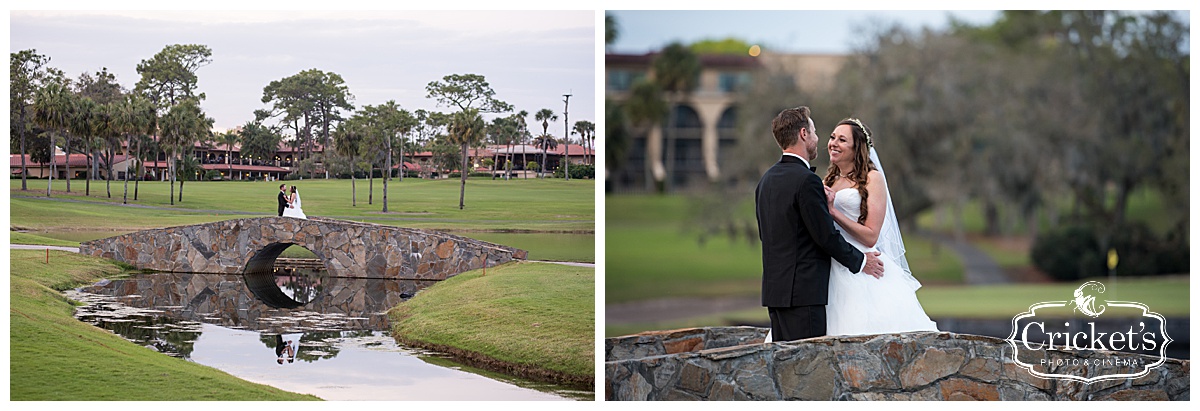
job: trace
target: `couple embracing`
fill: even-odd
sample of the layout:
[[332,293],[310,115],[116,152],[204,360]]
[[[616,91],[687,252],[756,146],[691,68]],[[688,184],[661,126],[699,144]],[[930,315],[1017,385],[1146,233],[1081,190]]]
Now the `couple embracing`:
[[756,189],[756,212],[762,249],[763,276],[762,303],[768,309],[772,327],[766,341],[787,341],[827,335],[852,335],[918,331],[936,331],[936,324],[928,318],[914,294],[921,284],[912,276],[904,255],[904,248],[883,171],[874,148],[870,129],[857,119],[849,118],[840,122],[832,132],[827,147],[831,164],[824,178],[818,176],[811,164],[816,157],[819,138],[809,108],[804,106],[782,111],[771,123],[776,144],[783,150],[782,158],[763,175]]
[[279,186],[280,191],[277,197],[278,207],[278,216],[285,217],[291,217],[303,219],[308,219],[302,208],[302,202],[297,188],[293,185],[289,194],[286,183]]

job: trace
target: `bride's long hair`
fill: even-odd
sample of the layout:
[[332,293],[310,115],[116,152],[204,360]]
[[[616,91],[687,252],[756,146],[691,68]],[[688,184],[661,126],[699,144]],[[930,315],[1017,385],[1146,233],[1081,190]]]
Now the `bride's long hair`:
[[[854,181],[861,198],[860,209],[860,215],[857,222],[864,225],[868,214],[868,203],[867,178],[869,171],[877,169],[875,165],[870,158],[870,129],[857,120],[848,118],[838,123],[838,125],[849,125],[852,132],[853,148],[853,169],[846,173],[848,178]],[[842,173],[839,167],[831,162],[824,180],[824,184],[831,187]]]

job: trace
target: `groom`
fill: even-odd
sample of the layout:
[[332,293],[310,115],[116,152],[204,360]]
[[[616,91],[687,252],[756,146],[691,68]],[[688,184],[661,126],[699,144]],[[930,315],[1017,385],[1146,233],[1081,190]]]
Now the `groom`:
[[829,212],[825,188],[810,163],[816,156],[818,139],[808,106],[784,110],[771,122],[776,143],[783,151],[782,158],[763,175],[756,189],[756,211],[762,250],[763,275],[762,304],[769,309],[773,341],[787,341],[826,335],[826,313],[831,257],[854,272],[865,273],[878,277],[882,275],[883,265],[875,251],[865,255],[848,243],[836,230]]
[[278,216],[281,217],[284,211],[289,205],[288,197],[287,195],[286,184],[281,184],[279,187],[280,191],[278,195]]

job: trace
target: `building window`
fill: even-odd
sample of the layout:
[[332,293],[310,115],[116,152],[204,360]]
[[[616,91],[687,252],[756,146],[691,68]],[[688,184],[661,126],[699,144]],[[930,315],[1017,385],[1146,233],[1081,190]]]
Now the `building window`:
[[751,81],[749,72],[723,72],[719,74],[718,81],[718,89],[722,92],[730,93],[733,92],[740,92],[746,90],[750,84]]
[[645,73],[641,71],[623,70],[615,69],[608,71],[608,89],[615,91],[626,91],[630,89],[634,83],[643,77],[645,77]]

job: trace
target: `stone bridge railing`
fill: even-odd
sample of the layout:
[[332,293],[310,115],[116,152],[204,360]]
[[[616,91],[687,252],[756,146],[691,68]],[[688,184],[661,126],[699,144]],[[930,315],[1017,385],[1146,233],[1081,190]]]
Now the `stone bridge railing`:
[[321,218],[299,219],[283,217],[265,217],[221,221],[210,223],[149,230],[81,243],[80,253],[123,261],[139,268],[159,271],[233,274],[246,273],[269,273],[282,251],[294,244],[312,251],[324,263],[329,275],[340,277],[440,280],[458,273],[526,258],[526,251],[440,232]]
[[[645,333],[606,339],[605,396],[610,400],[1190,400],[1190,361],[1171,359],[1141,378],[1099,381],[1088,384],[1076,381],[1037,378],[1015,364],[1011,357],[1011,346],[997,338],[943,332],[892,334],[845,337],[824,337],[793,342],[762,344],[768,329],[748,327],[714,327]],[[1052,358],[1127,358],[1148,356],[1116,352],[1076,352],[1047,351],[1045,355]],[[1104,365],[1064,365],[1057,371],[1096,376]]]

